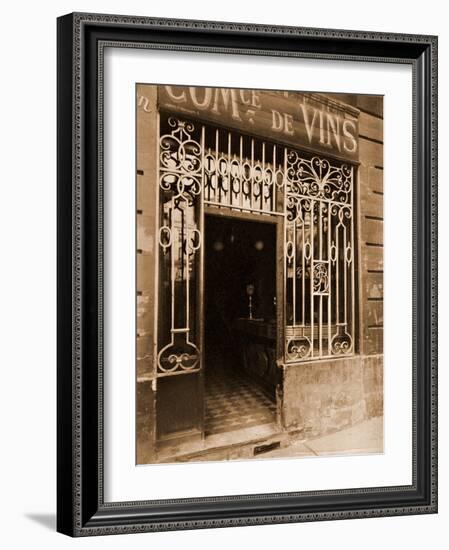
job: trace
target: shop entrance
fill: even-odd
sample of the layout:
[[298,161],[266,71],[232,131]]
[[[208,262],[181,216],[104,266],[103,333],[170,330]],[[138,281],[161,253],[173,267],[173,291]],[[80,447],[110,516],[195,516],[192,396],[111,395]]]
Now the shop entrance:
[[161,114],[158,198],[157,296],[155,302],[155,347],[148,355],[154,370],[155,413],[156,421],[155,440],[160,447],[169,442],[194,441],[203,446],[206,436],[279,421],[275,416],[277,389],[282,402],[283,381],[278,379],[282,371],[277,366],[354,354],[355,288],[354,259],[353,167],[229,130]]
[[249,217],[223,216],[221,210],[220,215],[205,214],[204,322],[205,420],[205,436],[212,435],[274,423],[276,419],[276,406],[275,399],[277,379],[276,348],[276,224],[255,221]]

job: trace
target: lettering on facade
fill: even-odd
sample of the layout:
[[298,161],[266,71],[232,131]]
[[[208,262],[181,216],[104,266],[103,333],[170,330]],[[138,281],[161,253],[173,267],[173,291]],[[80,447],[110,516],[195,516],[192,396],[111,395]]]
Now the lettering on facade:
[[[309,145],[313,145],[317,142],[322,146],[336,149],[340,152],[345,151],[349,153],[355,153],[357,150],[357,132],[356,123],[352,120],[342,118],[340,115],[315,107],[311,107],[303,103],[299,105],[299,111],[306,133],[307,138]],[[295,135],[295,118],[290,114],[272,109],[272,130],[292,136]]]
[[[358,156],[358,110],[334,101],[317,100],[317,95],[297,92],[285,92],[239,89],[203,87],[160,86],[158,97],[160,107],[173,108],[215,122],[262,135],[305,146],[311,149],[332,153],[355,160]],[[144,99],[139,99],[138,104],[144,109],[148,108]]]

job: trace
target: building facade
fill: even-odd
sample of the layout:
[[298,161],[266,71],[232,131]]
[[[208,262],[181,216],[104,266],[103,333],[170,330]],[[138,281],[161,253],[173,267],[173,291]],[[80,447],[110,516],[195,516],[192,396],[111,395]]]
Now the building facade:
[[144,85],[137,85],[136,112],[137,226],[137,464],[165,461],[261,457],[266,450],[287,447],[294,441],[332,433],[383,413],[383,106],[382,97],[352,95]]

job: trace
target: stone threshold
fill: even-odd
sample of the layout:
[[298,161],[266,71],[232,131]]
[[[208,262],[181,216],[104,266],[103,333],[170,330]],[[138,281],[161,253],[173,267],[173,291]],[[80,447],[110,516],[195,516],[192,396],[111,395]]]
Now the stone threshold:
[[157,462],[162,463],[209,460],[207,461],[263,457],[264,453],[284,446],[290,438],[289,434],[281,429],[276,423],[271,423],[207,436],[203,439],[193,442],[192,441],[175,444],[167,442],[161,444],[157,455]]
[[351,456],[374,454],[380,454],[384,453],[383,436],[383,416],[367,419],[349,427],[316,437],[307,437],[303,430],[291,432],[284,431],[275,423],[266,424],[208,436],[201,440],[174,444],[169,442],[163,443],[158,453],[157,463],[191,462],[254,459],[314,457]]

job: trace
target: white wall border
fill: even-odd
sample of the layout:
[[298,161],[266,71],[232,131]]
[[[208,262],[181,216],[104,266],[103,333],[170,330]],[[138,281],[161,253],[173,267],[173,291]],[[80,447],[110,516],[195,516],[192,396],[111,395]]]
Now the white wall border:
[[[104,417],[105,423],[104,474],[105,501],[138,500],[329,489],[410,484],[412,460],[412,400],[412,346],[412,172],[412,77],[409,65],[244,56],[163,51],[105,48],[105,183],[105,249],[104,278],[105,284]],[[285,89],[311,91],[384,94],[384,210],[385,249],[384,315],[385,454],[372,456],[239,461],[190,464],[135,466],[135,142],[135,82]],[[393,331],[387,327],[402,327]]]

